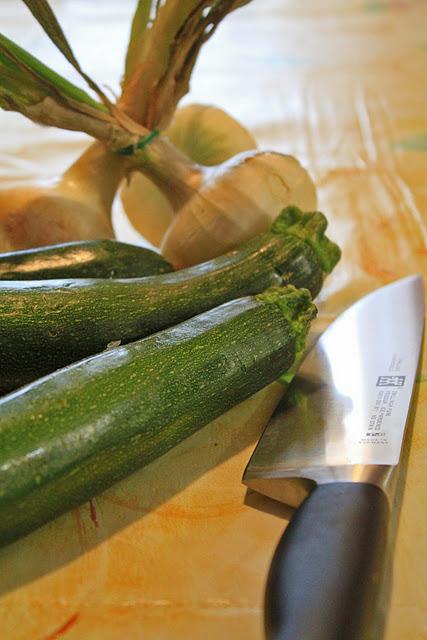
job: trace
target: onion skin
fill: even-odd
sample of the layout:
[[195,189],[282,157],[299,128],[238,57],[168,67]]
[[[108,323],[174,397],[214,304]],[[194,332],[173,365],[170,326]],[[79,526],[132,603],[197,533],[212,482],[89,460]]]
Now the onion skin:
[[59,189],[40,189],[28,187],[16,189],[6,190],[0,193],[0,251],[11,251],[77,240],[92,240],[113,238],[114,234],[111,222],[106,213],[93,208],[80,201],[64,196]]
[[225,253],[256,234],[268,229],[273,221],[285,206],[294,205],[304,210],[314,210],[316,206],[316,190],[311,178],[295,158],[275,152],[259,151],[253,151],[240,154],[207,174],[202,188],[178,212],[167,231],[161,245],[161,253],[177,268],[193,265]]
[[[165,134],[175,146],[194,162],[200,173],[200,187],[208,172],[204,168],[221,164],[243,151],[256,149],[256,140],[238,121],[225,111],[215,106],[199,104],[190,104],[177,110]],[[139,172],[134,172],[121,191],[122,204],[128,218],[135,229],[147,240],[155,246],[159,246],[178,209],[174,205],[162,191],[160,186],[154,185],[151,179]]]
[[33,185],[0,190],[0,251],[10,251],[80,240],[94,240],[114,238],[114,233],[111,221],[111,207],[115,192],[124,172],[125,166],[123,159],[107,150],[102,143],[96,142],[66,171],[62,178],[49,184]]
[[176,147],[186,154],[194,162],[203,166],[216,166],[244,151],[257,149],[257,144],[253,135],[233,117],[225,111],[212,105],[190,104],[177,110],[167,130],[166,134]]

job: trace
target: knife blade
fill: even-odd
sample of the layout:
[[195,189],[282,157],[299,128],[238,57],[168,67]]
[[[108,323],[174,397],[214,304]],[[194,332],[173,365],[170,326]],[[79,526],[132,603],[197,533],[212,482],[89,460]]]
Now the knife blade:
[[304,360],[286,396],[267,426],[244,472],[243,481],[249,488],[297,508],[275,552],[267,581],[264,622],[267,640],[355,640],[374,639],[372,612],[379,594],[386,549],[393,470],[399,461],[421,347],[424,322],[424,288],[421,276],[415,275],[402,279],[368,294],[340,315],[319,338]]

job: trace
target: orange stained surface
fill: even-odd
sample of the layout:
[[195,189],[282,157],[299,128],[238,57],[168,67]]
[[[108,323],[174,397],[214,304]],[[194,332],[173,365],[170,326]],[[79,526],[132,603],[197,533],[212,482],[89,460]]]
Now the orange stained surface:
[[[309,169],[318,187],[319,208],[328,215],[330,234],[343,248],[343,259],[326,283],[320,298],[319,328],[326,325],[338,312],[370,290],[415,271],[426,275],[425,214],[427,210],[427,4],[421,0],[255,0],[228,18],[205,48],[195,71],[190,95],[184,101],[210,102],[224,108],[250,129],[262,147],[293,154]],[[265,580],[272,554],[291,514],[289,509],[259,496],[247,495],[240,478],[258,437],[282,392],[275,384],[212,423],[154,463],[88,503],[0,551],[0,640],[119,640],[262,639],[262,602]],[[427,459],[427,373],[424,359],[416,387],[418,392],[410,452],[400,480],[403,501],[394,550],[394,573],[385,589],[391,591],[385,640],[420,640],[426,638],[427,578],[425,463]],[[85,69],[117,92],[133,1],[56,0],[54,6]],[[39,128],[16,115],[1,113],[0,182],[3,187],[57,174],[88,144],[84,135]],[[35,25],[25,7],[14,0],[3,0],[0,9],[3,31],[72,79],[76,78]],[[126,223],[117,200],[115,207],[115,225],[121,239],[138,240],[135,232]]]

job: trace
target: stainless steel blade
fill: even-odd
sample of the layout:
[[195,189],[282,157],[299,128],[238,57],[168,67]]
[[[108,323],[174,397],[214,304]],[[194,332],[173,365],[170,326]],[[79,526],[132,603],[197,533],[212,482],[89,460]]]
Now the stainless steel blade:
[[[245,471],[243,482],[256,490],[296,506],[306,495],[312,483],[345,480],[372,481],[382,485],[399,459],[421,345],[424,316],[424,292],[422,277],[410,276],[379,289],[363,298],[338,317],[323,334],[305,359],[294,382],[291,394],[277,410],[266,429]],[[294,483],[291,478],[300,478]]]

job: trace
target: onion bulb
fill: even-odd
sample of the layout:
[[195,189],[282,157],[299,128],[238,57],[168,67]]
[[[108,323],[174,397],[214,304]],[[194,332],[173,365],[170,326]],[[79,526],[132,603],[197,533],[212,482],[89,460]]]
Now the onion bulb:
[[91,145],[87,151],[59,178],[47,182],[0,190],[0,251],[11,251],[71,241],[113,238],[114,234],[111,222],[111,206],[116,190],[124,172],[123,159],[107,150],[100,142]]
[[177,212],[161,243],[161,252],[177,268],[196,264],[222,254],[260,232],[269,228],[272,222],[284,207],[291,204],[297,206],[303,210],[312,210],[316,208],[316,192],[315,187],[308,173],[294,157],[271,151],[255,151],[241,153],[217,167],[204,169],[203,177],[200,187]]
[[[241,152],[256,148],[256,142],[252,135],[235,119],[225,111],[215,106],[196,104],[191,104],[177,110],[165,134],[175,146],[183,152],[195,163],[202,166],[212,166],[220,164]],[[174,219],[174,207],[158,186],[142,173],[134,172],[121,191],[122,204],[127,217],[136,230],[155,246],[159,246],[167,229]]]
[[294,157],[276,152],[256,150],[256,142],[243,126],[223,110],[210,106],[193,104],[177,111],[166,134],[170,141],[194,163],[182,169],[183,179],[188,170],[188,189],[182,192],[186,195],[175,202],[171,190],[167,193],[168,177],[165,173],[154,185],[150,171],[132,174],[129,185],[122,190],[122,200],[127,216],[136,229],[153,244],[160,247],[163,254],[178,268],[195,264],[222,254],[256,234],[268,228],[283,208],[292,203],[305,211],[316,208],[316,191],[310,176]]
[[176,112],[166,133],[175,146],[182,151],[195,162],[201,165],[208,166],[218,165],[243,151],[255,149],[257,145],[253,136],[234,118],[224,110],[214,106],[198,104],[191,104],[181,108]]

